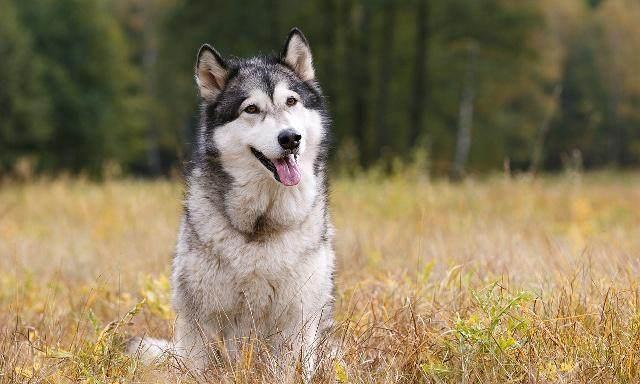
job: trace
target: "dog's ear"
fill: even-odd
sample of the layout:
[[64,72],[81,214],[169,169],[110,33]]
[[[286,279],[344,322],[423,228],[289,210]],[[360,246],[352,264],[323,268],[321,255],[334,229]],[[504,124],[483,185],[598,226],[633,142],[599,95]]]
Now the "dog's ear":
[[200,49],[198,53],[195,74],[197,84],[202,98],[208,100],[213,101],[224,87],[227,79],[228,71],[227,65],[218,52],[208,44],[204,44]]
[[281,54],[281,58],[298,76],[302,81],[306,81],[314,79],[315,73],[313,66],[312,56],[309,44],[303,33],[298,28],[293,28],[289,33],[285,45]]

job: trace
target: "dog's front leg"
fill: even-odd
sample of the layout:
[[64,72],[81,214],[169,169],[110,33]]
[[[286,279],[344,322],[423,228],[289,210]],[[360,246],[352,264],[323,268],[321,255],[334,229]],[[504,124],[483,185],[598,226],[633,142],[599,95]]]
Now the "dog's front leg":
[[317,358],[316,354],[318,329],[319,321],[314,317],[306,318],[301,322],[296,324],[296,331],[294,334],[292,346],[293,358],[300,363],[301,374],[305,383],[311,382],[315,372]]
[[316,357],[317,327],[312,321],[311,326],[303,330],[303,339],[301,345],[301,364],[303,379],[305,383],[311,382],[312,377],[315,373],[316,363],[317,355]]
[[174,342],[175,346],[175,352],[177,359],[189,369],[198,373],[204,372],[209,362],[208,335],[209,334],[207,324],[202,324],[196,319],[191,319],[178,316],[176,321]]

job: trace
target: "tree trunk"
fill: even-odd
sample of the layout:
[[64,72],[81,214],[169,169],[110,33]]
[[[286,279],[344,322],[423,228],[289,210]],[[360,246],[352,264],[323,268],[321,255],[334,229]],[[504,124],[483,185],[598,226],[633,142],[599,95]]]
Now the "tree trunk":
[[465,167],[467,161],[472,139],[472,130],[476,87],[476,83],[477,58],[479,49],[477,43],[471,42],[468,49],[469,57],[461,98],[459,109],[459,120],[454,162],[451,172],[451,177],[455,180],[460,179],[464,177]]
[[615,168],[623,164],[624,130],[619,118],[618,109],[620,104],[622,83],[625,81],[620,71],[621,66],[619,54],[615,54],[615,52],[621,52],[621,42],[624,41],[620,32],[614,34],[608,39],[611,52],[609,57],[610,63],[610,68],[606,74],[607,87],[608,94],[605,111],[605,125],[608,135],[608,150],[610,162]]
[[413,88],[412,93],[410,98],[411,102],[409,121],[410,122],[409,147],[417,146],[419,137],[422,133],[424,123],[425,109],[427,104],[428,84],[427,71],[429,27],[429,0],[418,0],[417,6],[416,17],[415,61],[414,65]]
[[623,164],[623,154],[624,136],[622,126],[618,118],[619,92],[615,84],[611,88],[607,102],[606,113],[606,119],[608,126],[608,131],[609,135],[608,140],[608,144],[610,156],[610,162],[614,167],[618,167]]
[[359,19],[353,19],[354,13],[354,6],[349,8],[352,17],[351,22],[352,27],[349,28],[346,61],[344,65],[350,70],[349,76],[350,80],[353,104],[353,126],[356,143],[359,149],[359,156],[361,165],[365,166],[369,160],[368,151],[368,144],[366,136],[368,117],[368,101],[370,86],[369,52],[370,48],[370,4],[365,0],[362,5],[362,13]]
[[544,148],[544,143],[548,132],[550,128],[553,117],[558,107],[563,88],[561,84],[557,84],[554,88],[552,96],[552,104],[551,106],[545,115],[539,127],[533,147],[531,158],[530,173],[535,175],[539,169],[542,163]]
[[336,61],[334,56],[336,52],[335,48],[337,44],[337,30],[336,19],[337,7],[336,0],[325,0],[324,5],[323,14],[325,18],[323,32],[325,39],[325,48],[323,52],[325,57],[323,58],[324,68],[324,77],[321,82],[325,85],[325,94],[331,102],[336,96],[335,88],[336,72]]
[[[154,98],[155,92],[155,66],[157,59],[157,45],[154,21],[155,11],[152,0],[145,0],[143,4],[144,21],[143,34],[143,38],[144,50],[142,60],[145,93],[150,100]],[[149,118],[149,123],[146,130],[147,165],[149,173],[153,176],[157,176],[162,172],[159,145],[159,134],[153,111],[147,111]]]
[[395,0],[385,0],[384,5],[383,14],[382,37],[381,35],[382,46],[380,50],[380,64],[378,77],[379,85],[374,124],[376,136],[378,139],[377,148],[379,152],[378,155],[383,158],[388,157],[392,147],[392,137],[387,126],[387,106],[389,102],[389,85],[391,81],[393,64],[394,50],[395,14]]

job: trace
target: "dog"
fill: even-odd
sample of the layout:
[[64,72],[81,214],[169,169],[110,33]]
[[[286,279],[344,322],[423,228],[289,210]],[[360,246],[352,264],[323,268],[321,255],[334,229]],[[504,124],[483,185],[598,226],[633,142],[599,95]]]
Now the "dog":
[[186,362],[189,367],[201,371],[208,366],[214,345],[222,346],[231,358],[237,358],[243,344],[252,339],[264,341],[277,356],[294,358],[303,368],[303,374],[309,376],[315,367],[317,343],[332,325],[334,256],[332,245],[333,229],[329,217],[326,162],[330,136],[330,122],[321,90],[316,78],[309,43],[301,31],[295,28],[290,31],[280,55],[243,58],[223,57],[210,45],[202,45],[197,56],[195,76],[201,100],[200,119],[191,167],[187,172],[184,208],[173,262],[172,283],[172,305],[177,316],[173,342],[141,337],[130,341],[128,349],[146,360],[157,358],[168,351]]

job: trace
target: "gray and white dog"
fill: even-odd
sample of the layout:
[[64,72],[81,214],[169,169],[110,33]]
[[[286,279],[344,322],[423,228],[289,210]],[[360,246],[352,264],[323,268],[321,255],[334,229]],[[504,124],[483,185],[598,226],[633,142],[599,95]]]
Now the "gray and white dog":
[[332,233],[327,204],[327,184],[325,167],[330,124],[319,85],[316,81],[309,44],[299,29],[292,29],[280,57],[224,58],[210,45],[203,45],[198,54],[195,75],[201,98],[201,115],[192,169],[188,173],[184,209],[173,265],[172,284],[174,309],[177,315],[173,342],[148,338],[131,340],[129,350],[149,360],[168,351],[183,358],[191,367],[202,369],[208,365],[212,342],[223,345],[231,357],[237,356],[241,343],[253,338],[265,341],[278,356],[301,357],[305,374],[313,370],[315,345],[331,324],[334,260]]

